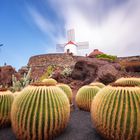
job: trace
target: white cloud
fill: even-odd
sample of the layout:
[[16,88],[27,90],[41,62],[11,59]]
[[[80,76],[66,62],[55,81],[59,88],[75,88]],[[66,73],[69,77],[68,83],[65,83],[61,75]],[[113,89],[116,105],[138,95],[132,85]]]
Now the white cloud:
[[77,0],[50,0],[50,2],[55,11],[59,11],[58,15],[64,18],[66,26],[65,25],[65,29],[74,28],[76,33],[77,41],[84,41],[89,40],[90,44],[90,48],[89,52],[93,49],[97,48],[104,52],[112,54],[121,56],[134,55],[139,55],[140,53],[140,27],[139,29],[140,21],[140,4],[139,0],[132,0],[134,1],[129,0],[123,3],[118,6],[115,6],[118,4],[113,4],[112,1],[114,0],[107,0],[108,4],[109,5],[105,5],[105,2],[102,0],[89,0],[85,1]]
[[44,33],[44,34],[49,36],[52,40],[56,40],[54,39],[56,38],[53,34],[55,30],[54,25],[45,17],[36,9],[33,7],[28,5],[27,8],[30,15],[36,25],[40,31]]

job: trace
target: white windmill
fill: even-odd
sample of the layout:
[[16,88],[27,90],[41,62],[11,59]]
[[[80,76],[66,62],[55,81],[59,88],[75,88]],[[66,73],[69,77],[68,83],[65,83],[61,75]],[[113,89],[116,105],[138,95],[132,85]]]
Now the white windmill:
[[63,44],[57,44],[56,47],[56,51],[59,52],[68,53],[72,53],[74,55],[78,55],[78,50],[82,50],[90,48],[89,47],[89,42],[75,42],[75,33],[74,29],[71,29],[67,31],[67,34],[68,42]]

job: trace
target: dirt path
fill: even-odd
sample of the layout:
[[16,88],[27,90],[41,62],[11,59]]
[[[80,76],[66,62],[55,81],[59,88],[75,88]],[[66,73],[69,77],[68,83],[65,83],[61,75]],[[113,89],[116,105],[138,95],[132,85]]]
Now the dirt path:
[[[91,121],[90,114],[89,112],[81,111],[77,109],[74,109],[76,110],[71,113],[71,116],[68,126],[63,133],[55,138],[54,140],[105,140],[99,136],[96,132],[92,125]],[[14,133],[13,133],[11,128],[2,128],[4,129],[0,129],[0,140],[16,140]]]

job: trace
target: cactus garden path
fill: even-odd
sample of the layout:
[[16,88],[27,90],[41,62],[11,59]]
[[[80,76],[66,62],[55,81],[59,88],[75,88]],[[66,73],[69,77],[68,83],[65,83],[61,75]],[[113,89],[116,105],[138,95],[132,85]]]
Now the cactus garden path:
[[[82,111],[77,109],[77,108],[72,112],[71,113],[71,117],[69,123],[67,127],[61,135],[60,135],[53,139],[56,140],[105,140],[99,136],[99,133],[98,135],[92,125],[90,115],[90,113],[88,112]],[[12,130],[12,128],[8,127],[9,128],[4,128],[0,129],[0,140],[16,140],[16,138]]]

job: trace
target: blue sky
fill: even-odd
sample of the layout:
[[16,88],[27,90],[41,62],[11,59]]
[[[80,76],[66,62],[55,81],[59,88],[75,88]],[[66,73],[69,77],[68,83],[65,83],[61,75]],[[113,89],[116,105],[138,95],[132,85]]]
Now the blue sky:
[[55,45],[58,43],[62,43],[66,42],[66,33],[65,33],[67,29],[74,28],[76,33],[76,41],[89,41],[90,45],[89,52],[96,48],[100,49],[100,50],[110,54],[121,56],[136,55],[140,55],[140,27],[139,29],[140,21],[140,4],[139,0],[86,0],[87,1],[79,0],[0,0],[0,43],[4,44],[0,51],[0,65],[3,65],[6,61],[6,63],[11,65],[18,69],[22,66],[26,65],[30,56],[46,53],[51,53],[55,52]]

